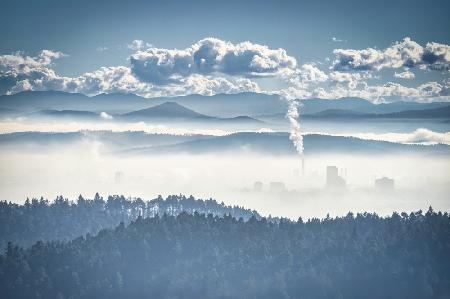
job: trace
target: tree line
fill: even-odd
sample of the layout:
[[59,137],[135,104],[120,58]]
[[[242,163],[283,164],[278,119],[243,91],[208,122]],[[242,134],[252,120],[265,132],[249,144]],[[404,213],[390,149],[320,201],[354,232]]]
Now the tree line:
[[30,247],[22,247],[9,242],[0,258],[0,290],[2,298],[248,298],[448,298],[450,293],[450,217],[448,213],[436,212],[430,208],[427,212],[405,213],[384,217],[368,213],[332,218],[291,221],[284,219],[273,221],[253,215],[246,221],[232,216],[181,212],[171,215],[164,213],[149,217],[139,216],[128,224],[122,223],[115,227],[101,230],[95,235],[88,234],[66,242],[58,241],[45,242],[39,241]]
[[9,241],[19,245],[28,246],[33,244],[37,241],[49,241],[54,240],[67,241],[88,233],[95,234],[102,229],[115,227],[121,222],[126,224],[140,216],[144,218],[165,214],[176,215],[182,212],[192,213],[196,211],[200,213],[218,215],[228,214],[236,218],[248,219],[253,215],[260,217],[258,212],[236,206],[229,206],[212,199],[204,200],[196,199],[192,196],[172,195],[164,199],[160,196],[150,201],[145,201],[140,198],[127,198],[117,195],[108,196],[106,200],[97,193],[93,199],[87,199],[80,195],[75,202],[59,196],[52,202],[43,198],[28,199],[22,204],[0,201],[0,249],[4,248]]

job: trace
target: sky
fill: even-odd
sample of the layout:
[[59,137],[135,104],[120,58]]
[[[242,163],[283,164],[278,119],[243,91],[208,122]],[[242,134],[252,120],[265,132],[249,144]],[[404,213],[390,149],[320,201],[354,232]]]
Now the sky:
[[450,2],[438,0],[428,3],[421,1],[359,1],[355,0],[333,1],[113,1],[48,1],[2,1],[0,15],[0,94],[12,94],[27,90],[59,90],[93,95],[101,93],[134,93],[146,97],[183,95],[194,93],[209,95],[220,93],[255,92],[278,93],[289,98],[336,98],[348,96],[357,96],[376,102],[401,100],[422,101],[450,101],[450,70]]

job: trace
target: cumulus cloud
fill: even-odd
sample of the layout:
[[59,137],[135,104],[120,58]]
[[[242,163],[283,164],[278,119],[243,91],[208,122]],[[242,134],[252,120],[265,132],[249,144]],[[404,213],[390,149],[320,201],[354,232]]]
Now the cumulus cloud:
[[442,70],[450,70],[450,45],[441,44],[432,42],[427,44],[421,59],[429,65],[431,69]]
[[442,84],[432,81],[420,85],[416,87],[409,87],[393,82],[388,82],[384,84],[375,85],[361,84],[361,88],[354,89],[350,89],[344,86],[337,85],[332,88],[328,89],[321,87],[315,89],[310,92],[309,96],[315,97],[332,99],[344,97],[358,97],[369,100],[373,102],[382,102],[384,98],[388,100],[395,99],[410,100],[422,102],[429,102],[437,100],[442,101],[449,101],[450,99],[448,95],[449,86],[443,82]]
[[305,82],[323,82],[327,80],[328,78],[327,74],[316,67],[315,65],[311,64],[303,64],[300,69],[299,72],[300,78]]
[[149,48],[144,51],[139,51],[130,57],[131,68],[133,72],[140,80],[156,84],[167,84],[179,82],[181,78],[196,74],[204,75],[217,74],[222,74],[232,76],[240,76],[249,78],[254,77],[274,76],[283,73],[291,72],[295,70],[297,64],[296,59],[288,55],[284,49],[271,49],[267,46],[245,42],[235,44],[214,38],[207,38],[201,40],[187,48],[182,50],[172,49]]
[[403,72],[398,73],[396,72],[395,71],[394,76],[395,78],[408,79],[413,79],[415,78],[415,74],[409,70],[407,70]]
[[38,55],[33,57],[25,55],[23,52],[18,52],[8,55],[0,55],[0,67],[3,69],[17,69],[36,68],[48,66],[52,64],[53,60],[63,57],[68,55],[61,52],[49,50],[42,50]]
[[[0,55],[0,94],[10,94],[28,90],[56,90],[94,95],[101,93],[132,93],[146,97],[173,96],[192,94],[212,95],[219,93],[258,92],[276,93],[287,99],[300,99],[313,97],[328,98],[336,98],[349,96],[365,98],[375,102],[385,100],[400,99],[426,101],[441,100],[450,100],[450,82],[448,78],[440,82],[431,81],[412,87],[390,82],[374,84],[372,79],[380,79],[370,71],[386,68],[402,68],[402,72],[395,72],[394,78],[415,78],[411,68],[417,66],[428,69],[446,69],[449,59],[449,46],[436,43],[429,43],[424,47],[407,38],[383,50],[369,48],[364,50],[335,50],[336,57],[331,71],[324,72],[316,63],[306,63],[298,66],[296,59],[288,55],[284,49],[272,49],[266,46],[249,42],[233,43],[213,38],[207,38],[197,42],[182,50],[155,48],[141,40],[135,40],[132,44],[136,52],[129,57],[129,66],[103,67],[74,77],[60,76],[53,68],[54,61],[67,55],[56,51],[44,50],[33,56],[18,52],[8,55]],[[257,83],[259,77],[275,77],[287,86],[281,90],[262,90]]]
[[163,86],[142,81],[134,75],[130,67],[123,66],[107,67],[102,67],[92,72],[88,72],[76,77],[59,76],[51,67],[53,60],[65,55],[61,53],[45,50],[35,57],[27,56],[20,52],[9,55],[0,55],[0,92],[10,94],[28,90],[56,90],[70,92],[77,92],[89,95],[95,95],[101,93],[133,93],[146,97],[183,95],[194,93],[209,95],[220,93],[235,93],[247,91],[257,92],[261,90],[256,83],[247,78],[231,77],[227,78],[214,76],[195,74],[180,79],[174,84]]
[[378,71],[384,68],[394,68],[422,66],[429,69],[446,70],[450,69],[450,45],[435,43],[427,43],[424,47],[407,37],[400,42],[396,42],[391,46],[383,50],[369,48],[360,50],[350,49],[335,49],[333,52],[335,56],[333,63],[333,69],[340,71],[351,71],[349,70],[362,71],[374,70]]

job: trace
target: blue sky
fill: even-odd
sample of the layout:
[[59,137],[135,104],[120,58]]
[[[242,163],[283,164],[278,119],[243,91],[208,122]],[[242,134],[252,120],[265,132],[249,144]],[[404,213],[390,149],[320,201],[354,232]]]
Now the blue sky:
[[[391,99],[406,98],[414,100],[448,100],[448,48],[450,37],[450,1],[435,1],[431,4],[420,1],[176,1],[42,1],[3,1],[0,16],[0,55],[12,55],[37,59],[44,49],[66,54],[51,57],[48,64],[37,66],[40,72],[26,73],[17,70],[17,66],[0,65],[0,88],[3,93],[32,89],[60,89],[91,94],[102,92],[134,92],[145,96],[174,95],[195,92],[207,94],[244,91],[280,91],[295,97],[335,97],[353,95],[376,99]],[[135,69],[110,70],[94,76],[98,82],[105,76],[119,77],[129,83],[130,79],[123,76],[134,76],[133,88],[126,90],[123,83],[110,82],[101,86],[92,86],[93,76],[86,76],[74,83],[72,78],[97,71],[103,67],[130,67],[130,58],[137,50],[144,51],[149,48],[174,49],[186,49],[208,37],[213,37],[236,46],[246,41],[275,50],[281,48],[296,61],[296,66],[280,67],[273,71],[231,72],[223,71],[231,65],[220,64],[212,71],[175,71],[167,76],[182,76],[182,80],[170,80],[171,84],[148,81],[150,69],[145,69],[147,80],[136,74]],[[361,67],[336,68],[336,60],[348,59],[348,55],[337,57],[334,49],[350,49],[358,51],[368,48],[379,50],[378,55],[396,43],[403,43],[408,36],[414,45],[420,45],[427,58],[427,43],[432,42],[442,46],[433,47],[433,60],[439,55],[438,62],[420,60],[412,64],[386,64],[386,59]],[[312,68],[302,69],[302,65],[311,65],[325,74],[326,78],[310,80]],[[144,47],[129,49],[133,40],[142,40]],[[385,86],[386,92],[377,87],[390,83],[398,84],[402,86]],[[57,75],[57,80],[42,79],[43,71],[47,77]],[[342,90],[349,89],[365,91],[349,93]],[[342,85],[338,92],[336,85]],[[430,86],[420,86],[433,82]]]

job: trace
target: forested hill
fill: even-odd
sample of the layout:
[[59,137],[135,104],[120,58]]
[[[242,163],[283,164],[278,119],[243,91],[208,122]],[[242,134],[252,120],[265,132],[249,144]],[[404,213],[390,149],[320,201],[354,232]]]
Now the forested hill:
[[26,250],[9,243],[6,250],[0,258],[0,291],[3,298],[252,298],[448,298],[450,291],[450,219],[448,214],[436,213],[430,209],[427,213],[395,214],[384,219],[372,214],[347,215],[341,218],[292,222],[282,220],[278,223],[252,217],[247,222],[227,216],[221,217],[182,213],[178,215],[138,219],[127,226],[122,224],[113,229],[102,230],[97,236],[80,237],[69,242],[39,242]]
[[176,215],[183,211],[190,213],[196,212],[223,216],[228,214],[238,219],[242,218],[247,221],[252,215],[260,217],[257,212],[235,206],[227,206],[212,199],[207,200],[195,199],[191,196],[189,197],[173,195],[168,197],[164,200],[161,196],[148,202],[138,198],[133,199],[115,195],[104,199],[97,193],[93,199],[86,199],[80,196],[76,202],[72,202],[60,196],[51,202],[43,198],[28,200],[22,205],[0,201],[0,248],[4,249],[9,240],[17,244],[26,246],[31,245],[40,240],[45,241],[55,240],[68,241],[88,233],[95,234],[102,229],[116,227],[121,221],[126,224],[135,219],[140,215],[145,218],[163,214]]

